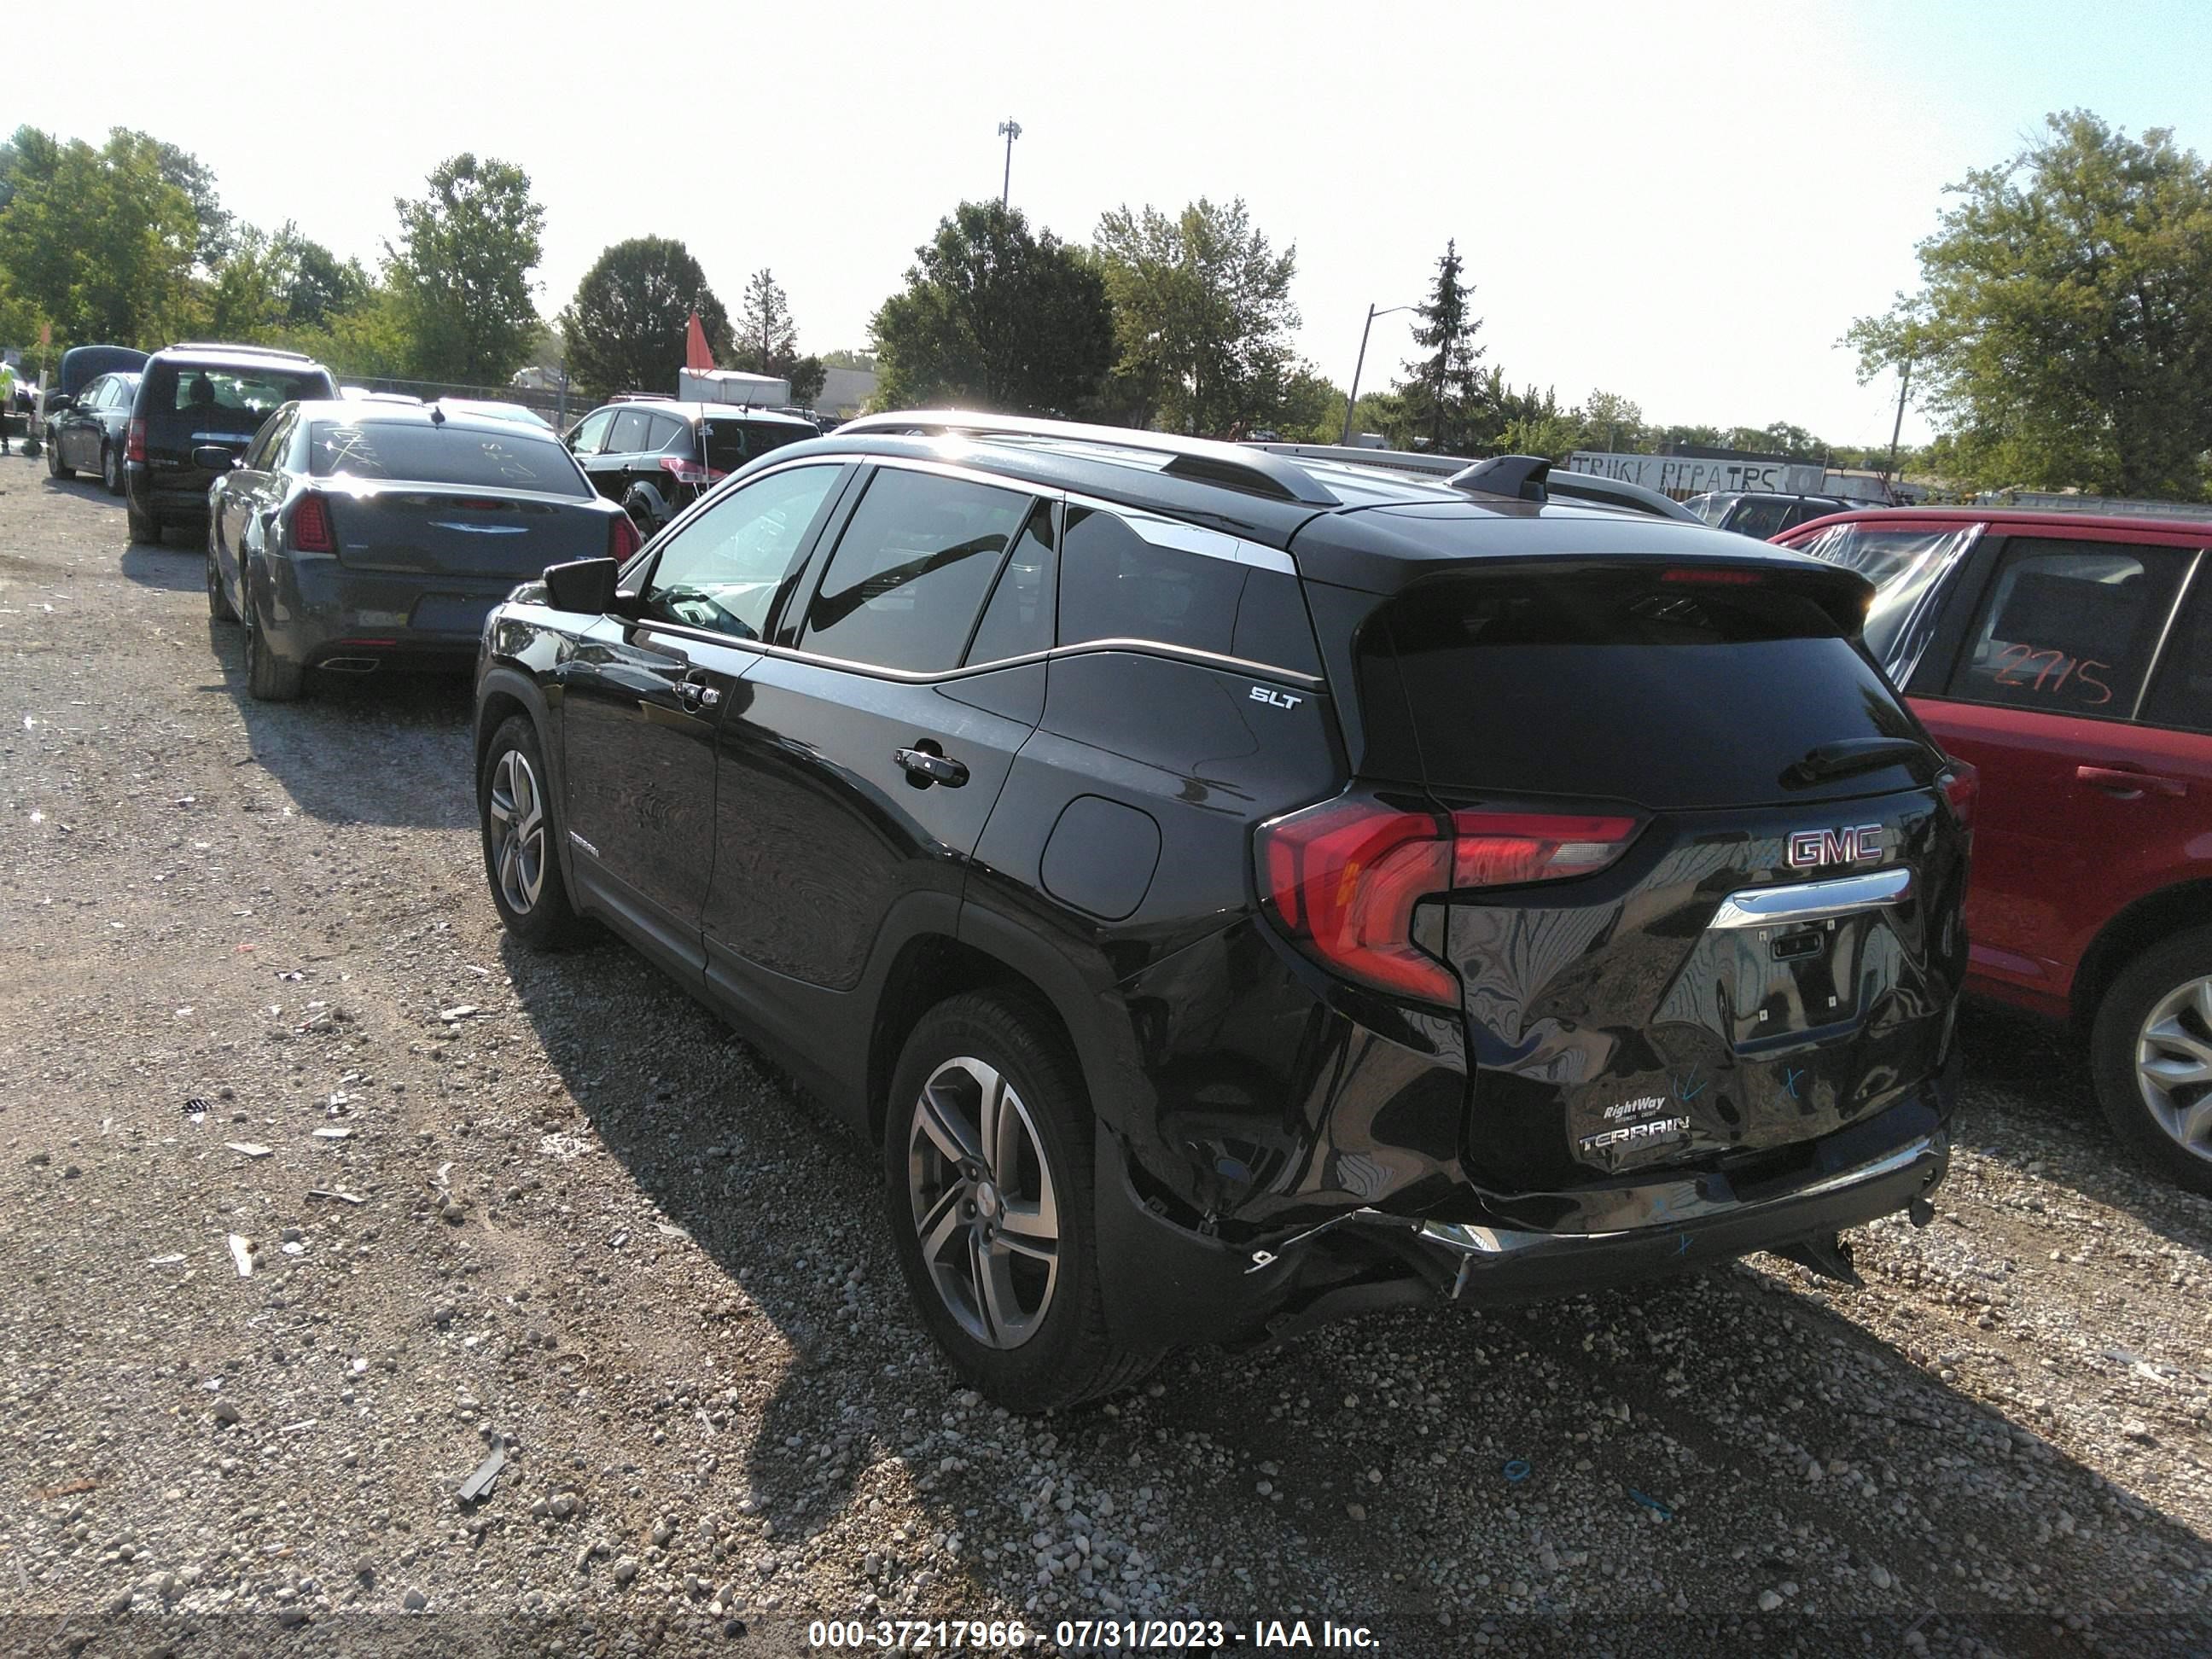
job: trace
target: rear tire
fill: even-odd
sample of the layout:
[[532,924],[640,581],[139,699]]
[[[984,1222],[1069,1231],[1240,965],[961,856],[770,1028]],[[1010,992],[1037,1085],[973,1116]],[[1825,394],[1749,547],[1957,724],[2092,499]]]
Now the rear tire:
[[2098,1103],[2118,1138],[2154,1169],[2179,1187],[2212,1195],[2212,927],[2177,934],[2142,953],[2112,982],[2100,1006],[2091,1033],[2091,1064]]
[[559,828],[535,725],[526,715],[511,715],[496,731],[484,757],[478,780],[479,814],[485,868],[493,901],[505,930],[532,951],[550,951],[571,946],[589,936],[590,927],[576,912],[568,896],[558,854]]
[[124,492],[124,483],[120,460],[112,445],[104,445],[102,448],[101,478],[107,493],[113,496],[120,496]]
[[66,481],[75,477],[75,470],[62,464],[58,446],[49,434],[46,444],[47,467],[50,476],[58,480]]
[[251,594],[246,592],[241,618],[244,625],[246,665],[249,692],[257,701],[283,702],[299,699],[304,687],[305,672],[301,665],[277,659],[269,647],[252,605]]
[[640,491],[633,490],[620,503],[632,520],[641,539],[650,539],[659,526],[651,501]]
[[883,1196],[896,1251],[923,1322],[957,1370],[981,1392],[1013,1412],[1035,1413],[1074,1406],[1135,1383],[1158,1362],[1158,1352],[1132,1352],[1115,1343],[1104,1319],[1093,1208],[1094,1120],[1077,1061],[1042,1012],[1026,1000],[972,993],[949,1000],[922,1016],[895,1068],[884,1134]]

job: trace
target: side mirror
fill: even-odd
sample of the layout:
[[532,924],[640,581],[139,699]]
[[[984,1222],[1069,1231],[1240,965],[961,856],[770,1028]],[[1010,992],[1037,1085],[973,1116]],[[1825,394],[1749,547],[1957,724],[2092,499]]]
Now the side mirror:
[[228,448],[215,445],[200,445],[191,450],[191,464],[198,469],[220,474],[232,471],[238,464],[238,459]]
[[591,616],[605,614],[615,609],[620,563],[613,558],[598,557],[550,565],[542,572],[550,606],[559,611]]

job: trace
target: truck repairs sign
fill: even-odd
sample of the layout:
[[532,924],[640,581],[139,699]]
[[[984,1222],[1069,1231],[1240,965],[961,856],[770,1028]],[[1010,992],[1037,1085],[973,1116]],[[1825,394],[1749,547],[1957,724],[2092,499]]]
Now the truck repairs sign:
[[1753,490],[1791,494],[1819,493],[1826,477],[1821,466],[1785,463],[1577,451],[1570,457],[1566,469],[1638,484],[1678,497],[1712,491]]

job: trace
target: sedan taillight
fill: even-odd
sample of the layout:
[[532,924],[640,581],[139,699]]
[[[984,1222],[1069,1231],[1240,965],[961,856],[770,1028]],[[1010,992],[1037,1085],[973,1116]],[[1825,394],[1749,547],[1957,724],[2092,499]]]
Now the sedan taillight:
[[1971,830],[1978,793],[1978,776],[1977,768],[1966,763],[1952,759],[1939,780],[1942,793],[1962,829]]
[[332,554],[337,552],[331,514],[324,496],[312,493],[302,495],[293,509],[289,523],[289,546],[295,552]]
[[611,522],[608,556],[618,563],[625,562],[641,548],[642,543],[640,532],[627,511],[617,514]]
[[134,418],[128,423],[126,439],[126,458],[128,461],[143,465],[147,458],[147,427],[144,419]]

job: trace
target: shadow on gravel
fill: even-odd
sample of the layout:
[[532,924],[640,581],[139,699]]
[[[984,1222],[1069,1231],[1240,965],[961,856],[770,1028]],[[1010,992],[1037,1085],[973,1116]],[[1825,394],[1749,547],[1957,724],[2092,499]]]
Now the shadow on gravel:
[[[1156,1572],[1234,1546],[1231,1570],[1302,1562],[1372,1595],[1361,1615],[1414,1643],[1436,1636],[1441,1604],[1412,1563],[1468,1556],[1498,1575],[1485,1595],[1498,1606],[1535,1557],[1530,1530],[1598,1572],[1510,1591],[1547,1619],[1619,1605],[1607,1634],[1625,1638],[1661,1580],[1689,1594],[1691,1613],[1735,1619],[1766,1584],[1796,1580],[1830,1616],[1794,1622],[1798,1637],[1847,1629],[1839,1607],[1905,1609],[1861,1622],[1892,1652],[1911,1625],[1929,1639],[1972,1633],[2010,1654],[2087,1651],[2059,1620],[2092,1610],[2092,1635],[2134,1634],[2142,1652],[2185,1651],[2209,1632],[2195,1589],[2207,1541],[1837,1310],[1778,1280],[1728,1269],[1523,1310],[1409,1310],[1321,1330],[1282,1350],[1177,1354],[1146,1391],[1029,1424],[967,1401],[912,1315],[882,1224],[874,1155],[626,945],[538,957],[503,942],[504,964],[553,1064],[611,1154],[653,1205],[697,1242],[720,1283],[679,1290],[647,1271],[635,1283],[662,1330],[655,1418],[674,1432],[732,1382],[762,1381],[771,1390],[742,1458],[743,1491],[774,1523],[773,1550],[787,1553],[872,1506],[882,1459],[899,1457],[930,1529],[969,1540],[951,1581],[1066,1615],[1101,1610],[1065,1577],[1040,1593],[1030,1534],[1061,1527],[1066,1492],[1115,1497],[1097,1530],[1141,1543]],[[1287,1600],[1239,1572],[1253,1605],[1206,1611],[1243,1617]],[[1678,1511],[1662,1522],[1640,1493]],[[987,1562],[978,1540],[1010,1545]]]
[[123,504],[121,497],[110,495],[98,478],[79,475],[68,480],[58,479],[47,472],[42,459],[39,464],[37,483],[43,490],[55,495],[68,495],[112,507],[120,514]]
[[[360,677],[309,672],[303,697],[290,704],[258,701],[246,689],[240,628],[209,620],[211,674],[197,690],[234,700],[245,727],[249,751],[233,761],[237,767],[258,766],[284,788],[300,811],[325,823],[454,828],[474,824],[476,813],[470,738],[473,684],[467,672],[381,672]],[[202,589],[204,580],[203,565],[194,558],[179,585]],[[125,560],[142,554],[150,562],[177,557],[161,549],[134,549]],[[439,787],[418,787],[428,777]]]
[[[2035,1178],[2075,1191],[2087,1200],[2130,1213],[2154,1233],[2198,1251],[2212,1252],[2212,1200],[2183,1191],[2136,1160],[2114,1137],[2095,1103],[2093,1085],[2081,1047],[2069,1032],[2011,1009],[1971,1003],[1961,1014],[1960,1034],[1966,1065],[1970,1111],[1963,1125],[1961,1141],[2026,1172],[2032,1163]],[[2015,1124],[2033,1128],[2037,1138],[2032,1146],[2019,1145],[2005,1132]],[[2054,1140],[2063,1151],[2060,1160],[2051,1156]]]
[[204,555],[173,546],[131,544],[122,554],[118,568],[125,578],[135,584],[167,592],[179,592],[203,591],[204,583]]

